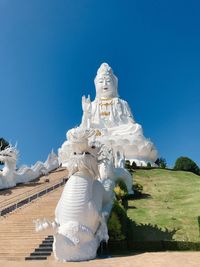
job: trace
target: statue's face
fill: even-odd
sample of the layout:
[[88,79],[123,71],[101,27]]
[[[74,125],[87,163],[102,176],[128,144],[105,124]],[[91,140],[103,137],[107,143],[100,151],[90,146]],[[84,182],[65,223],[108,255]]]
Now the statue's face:
[[104,75],[106,76],[101,76],[97,77],[95,81],[96,91],[96,97],[99,98],[110,98],[117,97],[117,89],[112,78],[110,76]]

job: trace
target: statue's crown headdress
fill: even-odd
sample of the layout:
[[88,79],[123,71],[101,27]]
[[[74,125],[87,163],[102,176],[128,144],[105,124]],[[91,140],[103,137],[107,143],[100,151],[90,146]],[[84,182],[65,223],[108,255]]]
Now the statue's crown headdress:
[[113,72],[111,67],[106,63],[102,63],[100,67],[97,72],[97,75],[104,75],[113,76]]

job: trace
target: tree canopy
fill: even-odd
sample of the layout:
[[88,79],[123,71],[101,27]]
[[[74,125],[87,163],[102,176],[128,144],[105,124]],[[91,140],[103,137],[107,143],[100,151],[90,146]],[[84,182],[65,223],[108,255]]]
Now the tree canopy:
[[187,157],[180,157],[176,160],[175,164],[174,169],[177,170],[189,171],[194,173],[198,175],[200,175],[200,170],[197,164],[191,159]]
[[9,146],[8,140],[7,142],[4,138],[0,138],[0,150],[4,150],[5,148]]
[[[0,151],[3,150],[8,146],[9,146],[9,144],[4,138],[0,138]],[[0,160],[0,165],[2,165],[3,164]]]
[[165,158],[159,157],[161,158],[159,158],[155,161],[155,165],[156,164],[161,168],[166,168],[167,167],[167,163]]

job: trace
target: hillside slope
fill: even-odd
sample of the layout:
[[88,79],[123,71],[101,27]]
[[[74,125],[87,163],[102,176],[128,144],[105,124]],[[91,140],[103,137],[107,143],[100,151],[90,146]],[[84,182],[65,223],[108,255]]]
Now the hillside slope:
[[[138,225],[148,225],[149,228],[159,228],[165,231],[174,231],[172,239],[182,241],[193,241],[200,242],[198,216],[200,216],[200,177],[190,172],[176,171],[172,171],[160,169],[153,169],[151,170],[136,170],[134,173],[134,182],[141,184],[143,187],[143,194],[140,199],[129,200],[128,216]],[[143,236],[141,233],[141,240],[155,240],[160,238],[158,236],[150,234],[147,230]]]

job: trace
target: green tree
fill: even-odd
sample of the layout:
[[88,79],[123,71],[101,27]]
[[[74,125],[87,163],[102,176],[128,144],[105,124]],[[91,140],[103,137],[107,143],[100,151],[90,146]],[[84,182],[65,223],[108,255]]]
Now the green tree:
[[155,161],[155,165],[156,164],[161,168],[166,168],[167,164],[166,159],[161,157],[159,158]]
[[131,165],[131,166],[133,169],[137,169],[137,165],[135,161],[133,161]]
[[126,211],[122,205],[119,201],[115,200],[113,204],[112,210],[108,221],[108,228],[109,236],[111,240],[122,240],[127,239],[130,237],[130,233],[129,220],[130,220],[128,216]]
[[200,170],[197,164],[191,159],[187,157],[180,157],[176,160],[174,168],[176,170],[180,170],[192,172],[198,175],[200,175]]
[[4,138],[0,138],[0,151],[5,149],[5,148],[9,146],[9,144]]
[[128,159],[127,161],[126,159],[125,164],[126,169],[128,167],[129,169],[130,165],[130,161]]
[[126,160],[125,163],[125,167],[128,171],[132,171],[132,168],[129,160]]
[[112,212],[108,221],[108,226],[109,236],[111,240],[123,240],[125,239],[125,235],[123,234],[122,227],[120,220],[118,216],[115,212]]
[[151,168],[151,163],[149,161],[147,164],[147,168]]
[[128,193],[127,187],[124,181],[122,180],[118,180],[116,184],[115,185],[114,191],[115,193],[116,198],[121,205],[122,203],[122,205],[126,210],[128,207],[128,203],[127,199]]
[[[4,150],[8,145],[9,147],[9,144],[4,138],[0,138],[0,151]],[[0,165],[2,165],[3,164],[0,160]]]

